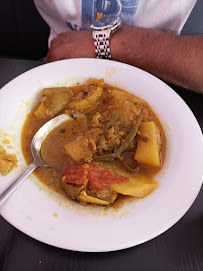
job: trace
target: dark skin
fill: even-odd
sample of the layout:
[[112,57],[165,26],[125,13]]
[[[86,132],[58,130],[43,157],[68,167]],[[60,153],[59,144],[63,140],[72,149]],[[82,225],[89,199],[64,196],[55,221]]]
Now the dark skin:
[[[111,37],[110,44],[112,59],[138,67],[168,82],[199,92],[203,93],[203,35],[186,36],[182,35],[177,35],[152,29],[139,28],[126,26],[123,26]],[[93,42],[91,30],[86,30],[82,31],[72,31],[63,33],[52,40],[50,49],[44,61],[54,61],[62,59],[77,58],[95,58],[94,44]]]

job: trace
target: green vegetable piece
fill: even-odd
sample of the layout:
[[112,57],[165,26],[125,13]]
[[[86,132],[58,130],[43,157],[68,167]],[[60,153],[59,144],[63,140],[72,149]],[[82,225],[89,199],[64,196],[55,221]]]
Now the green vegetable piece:
[[98,156],[94,156],[93,159],[95,161],[110,161],[114,159],[123,153],[130,145],[132,141],[136,135],[143,118],[143,116],[141,113],[137,118],[136,122],[132,127],[131,131],[130,132],[125,139],[123,143],[118,150],[111,154],[104,155]]

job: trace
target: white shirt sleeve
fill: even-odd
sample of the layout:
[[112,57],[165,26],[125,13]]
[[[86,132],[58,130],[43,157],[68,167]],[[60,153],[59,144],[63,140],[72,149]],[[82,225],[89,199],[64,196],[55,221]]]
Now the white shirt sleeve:
[[150,28],[174,32],[179,34],[181,31],[197,0],[167,0],[169,1],[163,0],[141,0],[136,13],[134,17],[134,21],[136,26]]

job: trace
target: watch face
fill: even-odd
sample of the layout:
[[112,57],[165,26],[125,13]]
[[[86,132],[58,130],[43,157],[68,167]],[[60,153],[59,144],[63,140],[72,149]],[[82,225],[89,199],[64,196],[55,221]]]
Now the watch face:
[[102,17],[94,22],[92,26],[95,29],[100,29],[113,26],[115,24],[120,22],[120,18],[117,16],[105,16],[103,17]]

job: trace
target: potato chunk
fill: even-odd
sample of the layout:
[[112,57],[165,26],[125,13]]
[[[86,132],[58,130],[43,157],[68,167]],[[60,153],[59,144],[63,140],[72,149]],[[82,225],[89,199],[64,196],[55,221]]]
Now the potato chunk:
[[69,142],[63,146],[63,148],[67,154],[73,161],[78,162],[79,162],[85,159],[85,158],[89,158],[93,156],[91,155],[96,151],[97,145],[103,133],[102,129],[98,128],[94,128],[90,130],[85,132],[84,134],[79,135],[77,139]]
[[132,197],[142,198],[148,195],[152,192],[159,186],[159,182],[155,181],[144,175],[133,176],[129,173],[124,171],[114,164],[112,163],[104,163],[103,165],[108,168],[120,175],[124,177],[129,177],[131,181],[124,183],[115,183],[111,184],[111,189],[116,192],[125,195],[134,196]]
[[92,156],[92,150],[88,148],[88,143],[85,139],[85,136],[81,135],[75,140],[68,143],[63,146],[63,148],[67,155],[75,162],[79,162],[84,159]]
[[118,193],[125,195],[134,196],[132,197],[142,198],[148,195],[152,192],[158,187],[159,183],[151,179],[144,175],[138,175],[140,176],[135,176],[131,177],[129,182],[128,183],[116,184],[112,184],[111,186],[112,190]]
[[135,160],[142,164],[151,166],[155,167],[159,167],[161,166],[160,157],[160,149],[161,145],[160,132],[158,128],[155,124],[154,122],[142,122],[139,129],[140,133],[150,139],[146,142],[145,142],[141,139],[137,138],[137,148],[135,156]]
[[64,109],[66,105],[70,100],[72,96],[72,91],[70,90],[66,87],[59,87],[57,88],[48,88],[43,90],[43,94],[46,96],[43,98],[42,97],[41,103],[39,107],[35,113],[35,115],[38,119],[42,119],[51,118],[53,117],[63,109]]

